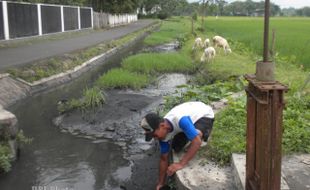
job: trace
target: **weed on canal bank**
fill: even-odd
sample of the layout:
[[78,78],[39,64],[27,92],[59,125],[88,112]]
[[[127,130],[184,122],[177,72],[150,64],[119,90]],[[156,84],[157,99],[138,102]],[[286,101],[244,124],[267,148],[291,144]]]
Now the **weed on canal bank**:
[[92,87],[94,88],[86,89],[84,90],[83,95],[81,99],[70,99],[69,101],[61,102],[58,103],[58,111],[61,113],[69,112],[74,110],[79,109],[83,112],[84,112],[87,110],[92,110],[94,113],[96,109],[104,104],[106,100],[105,95],[103,91],[96,87]]

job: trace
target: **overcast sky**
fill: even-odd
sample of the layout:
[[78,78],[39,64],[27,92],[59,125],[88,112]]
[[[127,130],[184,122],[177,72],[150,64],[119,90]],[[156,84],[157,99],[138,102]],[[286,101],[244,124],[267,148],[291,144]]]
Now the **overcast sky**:
[[[310,0],[271,0],[269,1],[278,5],[282,8],[286,8],[290,7],[299,8],[306,6],[310,6]],[[186,0],[189,2],[197,2],[200,0]],[[232,2],[237,0],[225,0],[228,2]],[[262,1],[260,0],[252,0],[255,1]],[[244,0],[238,0],[241,1],[246,1]]]

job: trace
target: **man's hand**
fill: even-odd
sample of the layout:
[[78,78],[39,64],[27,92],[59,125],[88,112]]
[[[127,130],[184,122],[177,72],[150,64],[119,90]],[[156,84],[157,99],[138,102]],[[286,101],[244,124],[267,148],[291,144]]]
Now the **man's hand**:
[[163,187],[163,184],[157,184],[156,189],[156,190],[160,190],[161,187]]
[[180,163],[174,163],[170,165],[167,170],[167,174],[168,176],[172,176],[175,172],[183,168],[184,166]]

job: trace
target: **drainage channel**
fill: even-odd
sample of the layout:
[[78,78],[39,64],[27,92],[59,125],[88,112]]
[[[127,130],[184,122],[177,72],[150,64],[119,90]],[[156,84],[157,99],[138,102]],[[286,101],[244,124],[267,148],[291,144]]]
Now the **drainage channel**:
[[[107,105],[111,107],[110,111],[104,109],[95,117],[99,118],[96,123],[100,126],[90,127],[91,130],[85,130],[90,126],[86,123],[80,130],[68,130],[68,125],[60,128],[54,125],[55,120],[58,116],[57,102],[61,100],[80,97],[84,89],[91,86],[98,77],[110,69],[119,66],[122,59],[138,52],[143,48],[142,39],[133,46],[122,49],[102,65],[95,67],[81,77],[67,84],[60,86],[53,90],[30,97],[16,104],[9,109],[19,119],[19,124],[26,136],[33,138],[33,143],[22,148],[20,159],[14,163],[11,172],[0,176],[0,190],[51,189],[86,190],[116,189],[150,189],[154,188],[157,176],[158,156],[156,151],[151,144],[146,144],[143,140],[142,131],[137,129],[136,124],[142,114],[159,105],[165,88],[171,90],[171,86],[156,87],[158,92],[151,87],[140,92],[113,90],[108,92],[108,96],[113,97]],[[69,123],[69,127],[75,127],[83,123],[78,115],[71,114],[73,118],[66,119]],[[185,76],[171,75],[160,77],[163,85],[168,81]],[[127,126],[133,133],[120,126],[128,120]],[[120,115],[119,110],[126,110]]]

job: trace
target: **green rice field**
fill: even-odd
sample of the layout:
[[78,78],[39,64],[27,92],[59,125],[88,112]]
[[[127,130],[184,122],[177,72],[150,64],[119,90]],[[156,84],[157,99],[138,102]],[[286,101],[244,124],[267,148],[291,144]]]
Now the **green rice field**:
[[[276,59],[287,62],[303,65],[307,70],[310,69],[310,18],[294,17],[295,18],[280,17],[278,18],[271,18],[270,23],[270,31],[274,30],[275,30],[275,45]],[[221,17],[217,19],[213,17],[207,17],[205,24],[206,32],[211,32],[222,36],[230,40],[238,41],[244,44],[260,56],[262,54],[263,40],[263,17]],[[272,33],[270,32],[270,42],[271,40]]]

